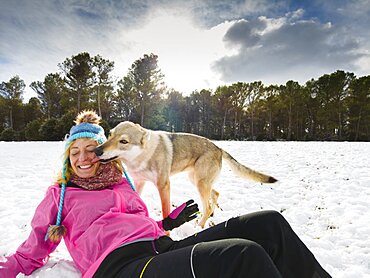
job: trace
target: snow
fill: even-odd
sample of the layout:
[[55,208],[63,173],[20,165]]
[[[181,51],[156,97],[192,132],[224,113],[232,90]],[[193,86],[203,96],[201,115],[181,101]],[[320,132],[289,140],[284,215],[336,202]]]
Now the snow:
[[[330,142],[252,142],[216,141],[215,143],[227,151],[239,161],[252,168],[276,177],[280,181],[271,185],[262,185],[249,180],[244,180],[234,175],[225,163],[214,188],[220,193],[219,203],[220,207],[207,224],[222,222],[231,217],[258,210],[273,209],[281,212],[325,269],[334,277],[370,277],[370,226],[369,222],[370,208],[370,143]],[[30,231],[30,223],[35,209],[43,197],[47,188],[53,181],[61,164],[61,157],[63,150],[63,142],[0,142],[0,175],[1,179],[0,192],[0,256],[12,254],[27,237]],[[63,242],[52,255],[48,263],[42,268],[34,272],[30,277],[63,277],[76,278],[81,276],[71,259]],[[186,173],[175,175],[171,180],[171,194],[173,206],[177,205],[191,198],[200,203],[199,197],[195,187],[188,181]],[[151,216],[155,219],[160,219],[160,203],[157,191],[153,185],[148,183],[144,189],[142,196],[148,206]],[[175,240],[201,230],[193,220],[173,231],[171,235]]]

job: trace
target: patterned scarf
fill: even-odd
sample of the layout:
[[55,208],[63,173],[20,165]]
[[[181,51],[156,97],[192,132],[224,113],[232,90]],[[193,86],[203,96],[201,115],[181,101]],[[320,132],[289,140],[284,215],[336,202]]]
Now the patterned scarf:
[[97,190],[105,188],[116,183],[122,179],[122,174],[111,162],[106,164],[101,164],[98,169],[96,173],[93,177],[87,178],[82,178],[74,174],[71,176],[70,181],[75,184],[85,189],[90,190]]

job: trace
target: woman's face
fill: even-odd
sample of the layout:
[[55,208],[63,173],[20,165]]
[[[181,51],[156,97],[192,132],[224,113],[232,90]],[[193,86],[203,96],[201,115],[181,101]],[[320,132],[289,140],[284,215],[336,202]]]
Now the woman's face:
[[100,164],[99,162],[93,163],[93,159],[96,158],[94,151],[98,144],[94,139],[81,138],[76,140],[71,144],[69,156],[71,166],[75,174],[82,178],[88,178],[94,176]]

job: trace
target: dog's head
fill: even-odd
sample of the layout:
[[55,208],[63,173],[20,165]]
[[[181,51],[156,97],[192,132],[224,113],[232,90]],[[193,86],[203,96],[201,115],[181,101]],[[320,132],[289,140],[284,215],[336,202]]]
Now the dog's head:
[[115,128],[113,128],[110,132],[108,139],[105,143],[99,146],[95,150],[95,152],[100,161],[104,163],[117,159],[120,159],[124,161],[129,161],[134,159],[141,154],[143,149],[149,137],[149,131],[143,128],[138,124],[127,121],[119,123]]

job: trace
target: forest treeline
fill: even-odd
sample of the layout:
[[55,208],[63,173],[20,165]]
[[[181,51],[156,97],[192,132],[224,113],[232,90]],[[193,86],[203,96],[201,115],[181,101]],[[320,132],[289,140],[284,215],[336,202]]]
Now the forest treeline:
[[2,81],[0,87],[0,140],[10,141],[31,140],[61,141],[73,123],[76,113],[85,109],[94,109],[103,119],[102,125],[107,131],[121,121],[128,120],[138,123],[147,128],[179,132],[188,132],[219,140],[307,140],[370,141],[370,76],[357,77],[352,73],[339,70],[308,81],[303,85],[291,80],[283,85],[265,85],[260,81],[250,82],[237,82],[230,85],[220,86],[213,90],[207,89],[196,90],[186,96],[172,88],[168,88],[163,81],[164,76],[158,65],[158,56],[150,53],[133,62],[126,75],[119,79],[113,76],[114,62],[103,58],[99,55],[91,56],[87,51],[66,59],[58,65],[59,72],[47,74],[43,81],[33,81],[30,86],[37,96],[29,99],[28,103],[23,103],[23,97],[26,86],[21,77],[15,76],[7,81]]

